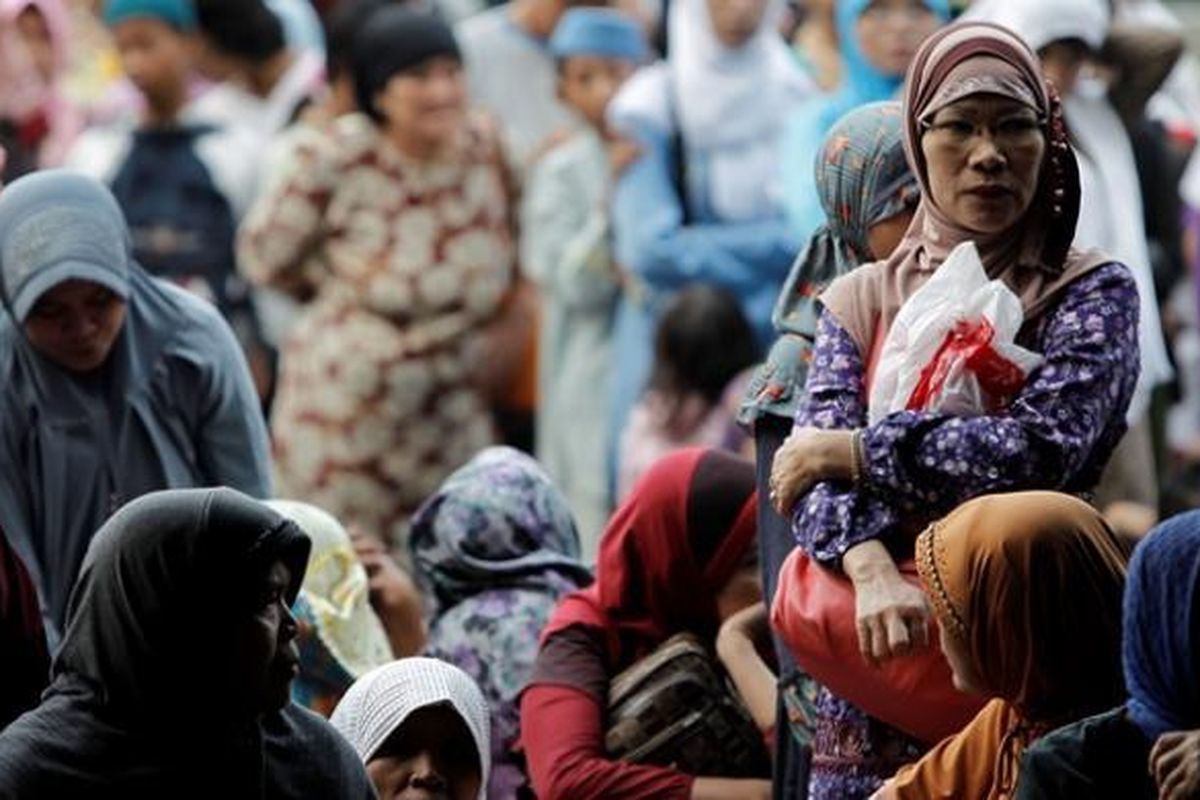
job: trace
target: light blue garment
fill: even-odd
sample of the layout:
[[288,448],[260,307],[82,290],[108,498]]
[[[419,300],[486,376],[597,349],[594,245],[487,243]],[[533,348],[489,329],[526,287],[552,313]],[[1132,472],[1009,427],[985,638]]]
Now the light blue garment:
[[311,53],[322,58],[325,54],[324,32],[318,15],[309,0],[266,0],[266,5],[283,23],[285,40],[289,47]]
[[[0,234],[5,314],[0,315],[0,475],[0,513],[4,534],[25,563],[38,588],[48,637],[56,645],[74,581],[92,536],[112,512],[131,499],[155,490],[226,485],[263,499],[271,495],[268,436],[245,359],[227,324],[212,305],[148,275],[131,260],[124,218],[113,196],[96,180],[65,170],[36,172],[9,185],[0,196]],[[106,362],[95,372],[83,375],[64,370],[34,350],[14,318],[14,303],[37,303],[30,286],[42,293],[71,278],[90,279],[87,269],[60,271],[64,257],[87,252],[97,264],[124,283],[127,308],[122,330]],[[53,271],[58,280],[46,286],[37,277]]]
[[612,182],[608,151],[599,133],[588,127],[538,161],[530,176],[523,200],[521,263],[526,275],[540,287],[542,305],[539,353],[538,409],[536,434],[537,458],[567,499],[578,524],[585,562],[594,563],[601,535],[611,511],[607,475],[595,465],[604,463],[608,446],[614,322],[620,288],[611,250],[611,227],[607,204]]
[[573,8],[565,14],[555,29],[549,43],[550,49],[555,58],[560,60],[574,56],[592,56],[624,60],[639,65],[647,59],[649,50],[645,33],[639,22],[621,11],[605,8]]
[[[869,103],[894,99],[905,77],[883,73],[868,61],[862,50],[856,34],[856,24],[872,0],[838,0],[835,11],[835,20],[843,66],[842,84],[836,91],[810,100],[794,111],[786,125],[781,154],[782,188],[787,215],[796,235],[806,240],[826,220],[814,180],[814,165],[830,128],[849,111]],[[949,20],[950,12],[947,0],[923,0],[926,7],[943,21]]]
[[558,78],[556,66],[547,42],[534,37],[513,20],[511,6],[501,5],[471,16],[456,26],[454,32],[462,54],[471,106],[490,114],[499,122],[506,147],[517,169],[523,176],[549,139],[558,132],[575,129],[578,123],[577,115],[557,97]]
[[[643,152],[615,185],[612,217],[615,263],[629,275],[616,317],[612,418],[609,453],[610,477],[615,477],[617,442],[649,376],[657,317],[668,296],[689,283],[706,283],[724,288],[736,296],[764,351],[773,337],[770,319],[773,303],[802,240],[792,234],[782,211],[778,164],[782,132],[791,109],[804,102],[813,90],[774,26],[777,4],[769,4],[756,31],[737,48],[729,48],[716,36],[705,0],[673,0],[668,11],[669,60],[643,69],[624,86],[607,111],[610,126],[637,141]],[[675,161],[687,164],[681,177]],[[675,146],[683,147],[682,158],[676,159]]]
[[672,177],[671,136],[664,131],[642,126],[635,135],[643,149],[641,157],[621,178],[614,191],[613,222],[616,261],[630,276],[634,287],[624,292],[618,307],[614,333],[613,403],[610,430],[610,467],[616,461],[616,442],[644,388],[652,365],[654,336],[658,315],[670,294],[690,283],[703,282],[723,287],[736,295],[764,350],[774,337],[771,321],[772,307],[801,244],[781,215],[748,222],[727,223],[716,220],[702,190],[706,186],[705,153],[688,153],[689,224],[685,226],[682,205]]

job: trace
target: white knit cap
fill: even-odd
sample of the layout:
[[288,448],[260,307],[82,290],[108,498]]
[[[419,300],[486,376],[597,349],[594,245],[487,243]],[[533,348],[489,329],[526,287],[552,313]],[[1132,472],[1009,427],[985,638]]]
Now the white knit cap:
[[420,709],[442,703],[449,703],[462,719],[471,733],[479,754],[481,779],[479,800],[485,800],[490,768],[489,712],[481,691],[471,677],[457,667],[437,659],[414,657],[399,660],[375,669],[358,679],[342,698],[329,721],[353,747],[365,765],[410,715]]

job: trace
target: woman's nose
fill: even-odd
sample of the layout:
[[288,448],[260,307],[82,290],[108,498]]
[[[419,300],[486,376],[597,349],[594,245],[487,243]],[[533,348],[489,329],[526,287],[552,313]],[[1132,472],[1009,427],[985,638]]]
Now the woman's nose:
[[446,781],[438,768],[433,754],[426,750],[418,754],[411,763],[412,775],[409,783],[415,788],[422,788],[432,790],[444,790],[446,786]]
[[279,629],[281,640],[285,642],[297,638],[299,630],[299,624],[296,616],[291,606],[285,601],[281,601],[282,613]]
[[68,316],[65,322],[65,328],[67,333],[73,335],[77,335],[83,338],[89,338],[97,334],[102,327],[100,321],[87,314],[81,314],[74,316]]
[[991,172],[1003,168],[1006,162],[1004,155],[997,146],[990,133],[985,133],[976,139],[971,151],[969,163],[973,168]]

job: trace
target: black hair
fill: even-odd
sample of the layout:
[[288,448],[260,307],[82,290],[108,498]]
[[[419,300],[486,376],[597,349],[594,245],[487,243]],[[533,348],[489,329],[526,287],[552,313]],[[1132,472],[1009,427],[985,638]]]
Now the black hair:
[[201,33],[215,48],[228,55],[262,64],[286,49],[286,42],[282,20],[261,0],[196,0],[197,19]]
[[378,125],[387,121],[375,104],[376,95],[383,90],[394,76],[416,68],[434,58],[447,57],[462,62],[461,52],[450,26],[438,15],[413,9],[398,3],[384,3],[369,14],[355,35],[350,55],[350,64],[353,74],[356,100],[360,109]]
[[345,74],[352,74],[352,56],[355,39],[359,31],[374,12],[385,4],[389,0],[342,0],[323,20],[326,46],[326,71],[328,79],[331,83]]
[[754,334],[736,298],[727,290],[707,284],[693,284],[680,291],[669,303],[658,325],[655,341],[655,361],[649,384],[650,388],[679,401],[691,394],[699,394],[711,405],[717,405],[731,380],[758,361],[758,349]]

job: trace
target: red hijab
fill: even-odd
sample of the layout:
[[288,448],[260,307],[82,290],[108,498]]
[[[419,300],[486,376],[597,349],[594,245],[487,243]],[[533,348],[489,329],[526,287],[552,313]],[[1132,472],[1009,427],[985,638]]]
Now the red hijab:
[[691,632],[706,638],[714,637],[719,624],[716,596],[754,549],[756,533],[755,473],[752,464],[731,454],[718,450],[686,449],[665,456],[648,471],[613,516],[602,539],[594,584],[563,598],[542,635],[542,639],[577,623],[605,630],[611,663],[616,670],[623,669],[678,632]]

